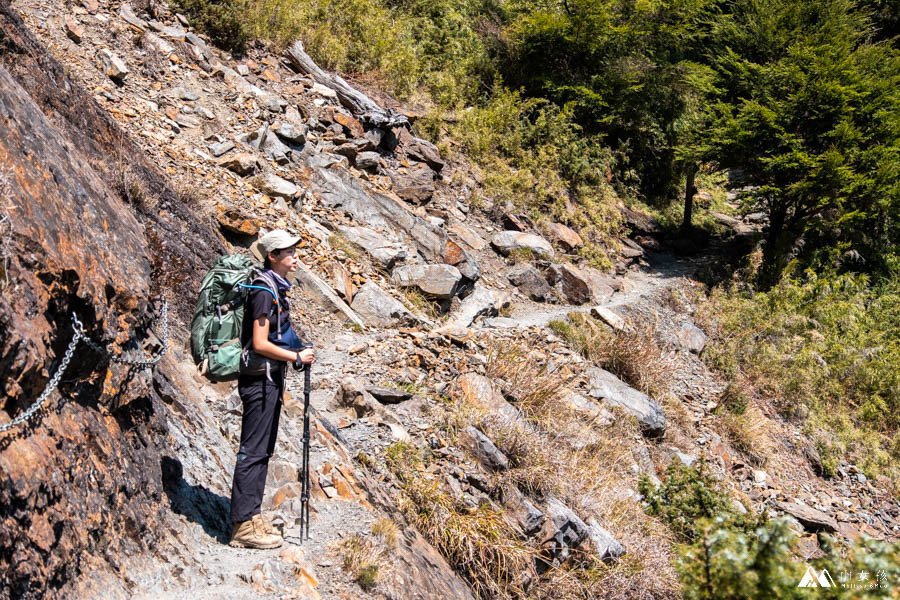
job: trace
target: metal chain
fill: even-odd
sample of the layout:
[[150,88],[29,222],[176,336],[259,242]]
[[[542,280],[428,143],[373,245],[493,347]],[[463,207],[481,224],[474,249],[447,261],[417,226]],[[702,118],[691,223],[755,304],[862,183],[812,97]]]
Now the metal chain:
[[46,387],[37,400],[26,410],[7,423],[0,425],[0,433],[4,433],[24,423],[40,410],[48,398],[58,385],[62,375],[67,368],[74,352],[80,340],[85,339],[80,324],[73,314],[73,321],[77,324],[75,331],[58,369],[51,379]]
[[66,350],[58,369],[36,401],[27,409],[7,423],[0,425],[0,435],[26,422],[41,409],[54,390],[58,387],[59,381],[66,370],[78,345],[82,341],[96,352],[109,356],[113,362],[142,367],[152,366],[159,362],[168,349],[168,304],[164,301],[161,310],[162,331],[161,348],[159,352],[146,360],[139,360],[116,356],[112,356],[106,348],[96,343],[84,334],[83,325],[75,314],[72,315],[73,325],[73,337]]
[[110,360],[117,363],[140,367],[149,367],[153,366],[159,362],[168,349],[168,303],[164,300],[161,310],[160,316],[162,333],[161,340],[161,347],[158,353],[146,359],[138,358],[131,358],[124,356],[112,356],[108,349],[85,337],[85,343],[96,352],[111,357]]

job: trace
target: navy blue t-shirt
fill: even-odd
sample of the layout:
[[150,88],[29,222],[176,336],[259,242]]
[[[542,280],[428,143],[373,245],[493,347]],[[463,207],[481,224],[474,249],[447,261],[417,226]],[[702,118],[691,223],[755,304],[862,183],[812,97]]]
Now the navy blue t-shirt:
[[[242,328],[241,342],[244,347],[251,341],[254,322],[263,316],[267,316],[269,320],[269,331],[270,337],[277,333],[277,309],[274,302],[273,294],[267,290],[251,289],[245,304],[245,310]],[[279,302],[281,306],[281,313],[282,327],[290,318],[290,308],[288,300],[285,294],[280,294]],[[258,282],[253,285],[260,285]]]

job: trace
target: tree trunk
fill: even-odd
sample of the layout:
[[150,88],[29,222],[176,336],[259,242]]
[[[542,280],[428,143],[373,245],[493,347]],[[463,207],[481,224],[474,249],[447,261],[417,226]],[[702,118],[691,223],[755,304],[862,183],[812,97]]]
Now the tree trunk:
[[770,208],[769,223],[769,228],[763,250],[763,260],[758,278],[760,287],[764,290],[768,290],[778,282],[784,267],[785,249],[785,224],[787,213],[787,205],[783,203],[778,203]]
[[695,186],[695,177],[697,170],[697,165],[694,163],[690,163],[687,168],[686,175],[684,209],[682,227],[685,230],[690,230],[692,226],[693,200],[697,190]]
[[337,93],[338,99],[343,106],[349,110],[365,124],[386,129],[401,126],[409,127],[409,120],[405,115],[396,113],[391,109],[385,109],[381,107],[368,97],[351,86],[339,76],[328,73],[319,67],[305,51],[301,42],[297,41],[284,52],[292,68],[301,73],[311,76],[315,82],[332,89]]

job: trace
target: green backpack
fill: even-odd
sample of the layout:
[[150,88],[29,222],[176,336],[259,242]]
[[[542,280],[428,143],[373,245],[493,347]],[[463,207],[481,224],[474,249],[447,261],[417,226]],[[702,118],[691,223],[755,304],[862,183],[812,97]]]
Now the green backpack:
[[245,301],[248,291],[245,286],[249,285],[261,267],[250,257],[239,253],[221,257],[215,261],[201,283],[198,299],[191,324],[191,348],[194,359],[200,366],[201,373],[215,381],[233,379],[239,374],[241,351],[241,335]]

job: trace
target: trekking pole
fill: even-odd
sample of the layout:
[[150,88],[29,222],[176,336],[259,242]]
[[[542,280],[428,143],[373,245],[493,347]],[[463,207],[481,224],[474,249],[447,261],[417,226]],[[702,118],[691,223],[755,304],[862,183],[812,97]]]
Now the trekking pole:
[[[301,502],[300,533],[301,543],[304,538],[304,525],[305,527],[305,539],[309,540],[309,527],[310,523],[309,516],[310,483],[309,479],[310,425],[310,398],[311,376],[311,364],[304,364],[304,402],[303,445],[301,480]],[[313,344],[304,344],[303,349],[311,348]]]

